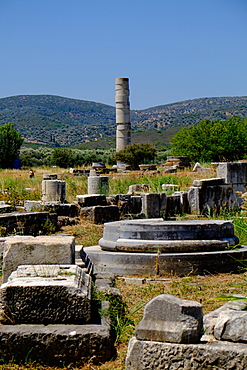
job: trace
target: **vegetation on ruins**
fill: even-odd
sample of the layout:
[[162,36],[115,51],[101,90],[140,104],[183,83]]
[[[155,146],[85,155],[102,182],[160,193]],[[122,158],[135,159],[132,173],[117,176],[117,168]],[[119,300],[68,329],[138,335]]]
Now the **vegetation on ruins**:
[[171,153],[174,155],[185,155],[192,161],[233,161],[245,158],[247,155],[247,118],[233,117],[228,120],[224,121],[215,120],[217,121],[201,120],[198,125],[182,129],[176,134],[174,136],[171,141],[172,149]]
[[9,123],[4,125],[0,126],[0,168],[13,168],[14,160],[18,158],[19,156],[19,151],[23,141],[23,139],[20,133],[15,130],[12,123]]
[[[241,274],[225,274],[198,276],[187,276],[180,278],[173,276],[141,276],[141,285],[135,285],[121,278],[116,279],[115,287],[121,290],[122,301],[118,300],[112,308],[111,314],[113,319],[118,340],[116,344],[116,357],[105,363],[97,365],[90,361],[77,369],[84,370],[124,370],[126,353],[129,339],[134,335],[134,329],[142,318],[144,305],[158,294],[171,294],[177,297],[196,301],[202,303],[204,315],[225,303],[221,298],[211,299],[220,296],[246,295],[246,285],[247,274],[244,268]],[[24,199],[33,199],[37,200],[41,198],[41,189],[42,173],[57,173],[66,181],[67,189],[67,199],[70,203],[75,200],[75,194],[85,194],[87,190],[87,177],[72,177],[64,169],[48,167],[46,168],[35,168],[35,177],[30,180],[27,170],[12,170],[6,169],[0,171],[0,199],[21,204]],[[131,173],[117,176],[113,175],[111,179],[111,187],[112,193],[126,193],[129,185],[136,183],[145,183],[149,184],[151,191],[161,191],[161,183],[168,183],[177,184],[181,189],[191,186],[193,179],[200,175],[193,173],[181,173],[153,176],[141,173],[139,175]],[[84,221],[78,225],[62,227],[61,233],[75,235],[77,244],[85,247],[97,244],[98,239],[102,238],[103,226]],[[226,213],[219,216],[226,219],[234,219],[235,234],[240,238],[240,244],[247,244],[247,222],[245,217],[247,208],[245,200],[243,213],[239,215]],[[44,366],[31,361],[28,355],[23,365],[7,364],[4,358],[0,358],[0,370],[21,370],[28,369],[51,370],[56,368]],[[101,297],[108,298],[107,293]]]
[[139,169],[139,164],[146,164],[151,163],[155,160],[156,150],[154,146],[148,143],[141,143],[139,144],[132,144],[120,151],[115,154],[115,160],[118,161],[129,164],[133,169]]

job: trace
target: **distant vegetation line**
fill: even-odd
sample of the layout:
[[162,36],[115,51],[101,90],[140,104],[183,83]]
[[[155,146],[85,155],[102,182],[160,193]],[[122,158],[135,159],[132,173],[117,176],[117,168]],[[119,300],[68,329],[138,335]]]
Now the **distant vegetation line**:
[[[115,107],[99,103],[50,95],[21,95],[0,99],[0,125],[12,122],[16,130],[22,133],[26,143],[39,144],[50,146],[61,146],[90,148],[103,147],[114,147],[116,127],[115,120]],[[171,138],[182,126],[189,126],[198,123],[201,119],[218,120],[225,120],[233,116],[247,117],[247,96],[243,97],[218,97],[194,99],[170,104],[153,107],[147,109],[131,111],[132,142],[150,142],[159,147],[164,147],[168,145]]]

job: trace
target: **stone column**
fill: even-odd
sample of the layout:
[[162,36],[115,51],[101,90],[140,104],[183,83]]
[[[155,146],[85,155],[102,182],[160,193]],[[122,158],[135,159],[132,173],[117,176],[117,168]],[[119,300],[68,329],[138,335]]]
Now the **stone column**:
[[66,185],[65,181],[55,180],[43,180],[42,183],[42,201],[45,202],[49,202],[62,203],[65,201],[66,195]]
[[129,92],[129,78],[116,78],[115,82],[116,94],[115,100],[116,104],[116,122],[117,126],[116,137],[116,150],[117,152],[124,149],[127,146],[131,144],[131,132],[130,115]]

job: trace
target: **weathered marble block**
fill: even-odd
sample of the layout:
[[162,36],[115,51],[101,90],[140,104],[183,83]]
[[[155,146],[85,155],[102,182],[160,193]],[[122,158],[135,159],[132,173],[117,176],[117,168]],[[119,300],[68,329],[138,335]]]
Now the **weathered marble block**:
[[144,316],[141,322],[137,325],[135,333],[138,340],[146,340],[164,342],[182,343],[186,344],[193,343],[198,343],[203,333],[203,318],[202,307],[198,302],[180,299],[168,294],[162,294],[152,299],[145,307],[144,312]]
[[0,288],[0,322],[3,324],[42,324],[46,325],[51,324],[85,324],[90,322],[91,316],[91,277],[80,267],[73,265],[24,265],[20,267],[10,275],[7,283],[2,284]]
[[75,264],[75,239],[73,236],[59,235],[55,236],[40,236],[36,237],[30,236],[15,236],[6,238],[3,254],[3,282],[6,282],[10,274],[17,269],[18,266],[23,263],[28,264]]

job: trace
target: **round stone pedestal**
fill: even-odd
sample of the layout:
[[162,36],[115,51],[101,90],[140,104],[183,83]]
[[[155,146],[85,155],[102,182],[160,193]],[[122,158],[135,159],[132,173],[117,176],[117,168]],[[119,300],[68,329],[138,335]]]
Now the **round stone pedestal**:
[[216,220],[165,221],[162,219],[150,219],[140,220],[136,220],[118,221],[105,224],[103,236],[99,242],[99,246],[95,246],[86,248],[84,250],[94,265],[95,272],[99,274],[120,275],[135,275],[139,274],[158,275],[172,274],[177,275],[231,272],[237,272],[241,262],[247,257],[247,246],[241,246],[231,249],[239,243],[238,239],[234,234],[234,229],[232,221]]

